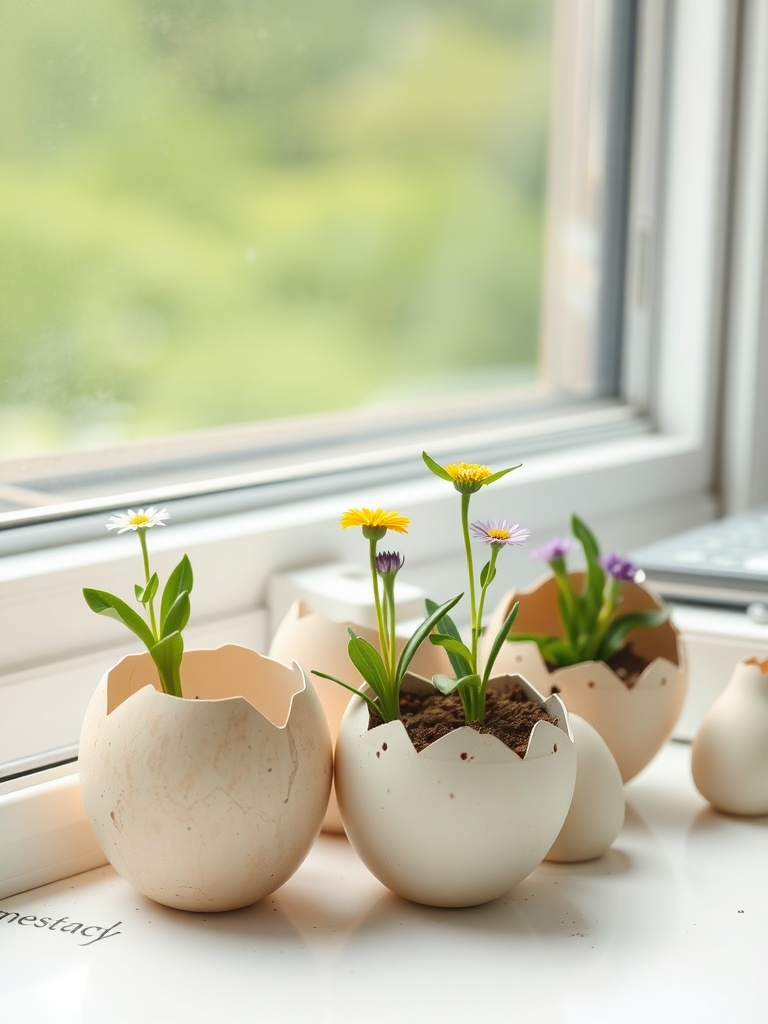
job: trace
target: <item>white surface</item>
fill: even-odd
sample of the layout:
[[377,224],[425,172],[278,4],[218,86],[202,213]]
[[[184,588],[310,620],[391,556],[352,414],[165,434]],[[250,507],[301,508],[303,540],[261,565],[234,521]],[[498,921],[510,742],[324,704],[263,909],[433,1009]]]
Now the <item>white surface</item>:
[[[163,908],[140,896],[106,867],[2,901],[0,911],[68,920],[54,930],[0,917],[0,1018],[5,1022],[72,1022],[170,1024],[177,1022],[408,1022],[412,1021],[553,1022],[676,1022],[762,1024],[767,1018],[762,967],[768,887],[764,868],[768,819],[733,819],[714,814],[696,792],[689,776],[690,747],[672,743],[628,787],[627,824],[605,858],[582,865],[544,864],[508,896],[471,910],[438,910],[413,905],[391,895],[367,872],[342,837],[322,837],[298,872],[277,894],[246,910],[207,917]],[[60,931],[71,922],[118,929],[103,939]]]

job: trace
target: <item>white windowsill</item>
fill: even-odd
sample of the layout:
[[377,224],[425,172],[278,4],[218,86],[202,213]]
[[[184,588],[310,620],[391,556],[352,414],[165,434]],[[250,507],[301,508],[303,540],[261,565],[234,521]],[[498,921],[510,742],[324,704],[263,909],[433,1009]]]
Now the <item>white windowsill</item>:
[[[353,1022],[507,1020],[642,1024],[650,1020],[751,1024],[763,1018],[764,992],[755,952],[760,948],[768,887],[763,869],[766,821],[718,817],[694,790],[689,771],[690,747],[671,743],[627,789],[628,809],[624,828],[606,857],[580,865],[543,864],[509,895],[485,906],[466,910],[424,908],[393,897],[371,876],[342,837],[321,836],[303,865],[279,891],[249,909],[217,915],[188,914],[164,908],[142,897],[107,866],[0,902],[3,1011],[7,1020],[55,1020],[61,1024],[98,1020],[117,1024],[140,1021],[186,1022],[276,1020]],[[72,930],[77,923],[89,928],[88,941]]]

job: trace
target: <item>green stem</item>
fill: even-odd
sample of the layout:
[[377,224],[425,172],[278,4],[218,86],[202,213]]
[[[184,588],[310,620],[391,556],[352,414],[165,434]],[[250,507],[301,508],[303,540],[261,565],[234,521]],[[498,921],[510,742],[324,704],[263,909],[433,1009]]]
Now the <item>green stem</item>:
[[462,527],[468,571],[470,606],[471,640],[471,665],[473,673],[477,671],[477,652],[478,630],[473,561],[469,529],[469,507],[470,493],[461,493],[461,511]]
[[605,587],[602,605],[591,632],[589,649],[584,660],[595,660],[604,635],[612,619],[618,603],[620,587],[615,579],[610,578]]
[[565,619],[564,623],[566,639],[573,649],[577,646],[580,632],[582,627],[579,601],[572,587],[569,574],[566,570],[563,559],[555,559],[549,563],[552,571],[565,608]]
[[466,723],[476,723],[483,724],[485,715],[485,687],[481,686],[464,685],[459,688],[459,693],[462,703]]
[[390,680],[394,686],[396,679],[396,618],[394,588],[395,581],[394,575],[383,577],[385,601],[385,615],[389,631],[389,654],[390,658],[388,666]]
[[[148,550],[146,536],[146,530],[140,527],[138,531],[142,552],[144,572],[145,576],[145,586],[148,585],[150,578],[150,570]],[[154,598],[151,598],[148,604],[151,631],[156,641],[160,639],[158,633],[154,608]]]
[[496,562],[500,549],[500,545],[496,544],[491,544],[491,550],[490,563],[485,584],[482,588],[478,608],[477,617],[477,623],[478,635],[482,630],[482,626],[485,602],[488,589],[492,581]]
[[[492,544],[489,568],[486,577],[486,581],[481,590],[477,613],[477,630],[473,629],[473,638],[481,634],[485,602],[488,589],[493,579],[495,566],[500,549],[500,545]],[[467,721],[483,722],[485,717],[485,696],[487,681],[485,672],[478,688],[471,688],[471,694],[469,700],[471,717],[467,718]],[[475,653],[473,648],[473,658]]]
[[180,665],[174,664],[171,670],[170,679],[166,674],[162,680],[163,687],[166,693],[172,696],[178,697],[182,697],[182,692],[180,674]]
[[379,588],[379,578],[375,563],[376,555],[377,539],[371,538],[369,542],[371,572],[376,614],[382,658],[386,667],[390,664],[389,641],[388,634],[383,612]]

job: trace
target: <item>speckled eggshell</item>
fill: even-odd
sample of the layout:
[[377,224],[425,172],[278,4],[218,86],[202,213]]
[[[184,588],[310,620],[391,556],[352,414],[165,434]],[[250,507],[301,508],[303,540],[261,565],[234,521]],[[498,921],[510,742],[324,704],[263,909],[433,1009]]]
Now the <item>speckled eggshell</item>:
[[582,862],[600,857],[609,849],[621,831],[625,815],[625,800],[623,782],[616,761],[598,732],[586,720],[575,714],[569,714],[576,752],[576,781],[570,808],[564,824],[556,840],[545,859],[560,862]]
[[181,667],[183,699],[161,693],[155,668],[148,654],[127,656],[103,677],[87,709],[80,742],[80,781],[87,817],[104,853],[116,870],[139,891],[166,906],[195,911],[222,911],[251,905],[283,884],[303,861],[320,829],[330,792],[332,761],[330,737],[320,702],[298,666],[290,668],[245,648],[231,645],[216,650],[186,651]]
[[737,665],[726,688],[707,711],[694,738],[691,764],[694,783],[701,794],[718,810],[741,816],[768,815],[768,662],[750,658]]
[[[576,758],[565,709],[557,696],[546,701],[524,680],[514,676],[492,680],[490,686],[501,689],[519,683],[559,721],[557,725],[542,721],[535,724],[524,759],[495,738],[463,726],[417,753],[399,720],[368,729],[368,706],[360,699],[352,699],[343,718],[336,750],[335,771],[339,803],[350,842],[371,872],[389,889],[408,900],[435,906],[456,907],[485,903],[509,891],[539,865],[561,829],[571,802],[575,778]],[[426,681],[407,675],[403,689],[431,689]]]
[[[493,671],[521,673],[543,693],[559,693],[569,711],[584,718],[597,729],[614,756],[624,782],[629,781],[650,762],[670,736],[682,710],[687,690],[687,670],[682,639],[670,621],[652,629],[639,629],[630,633],[628,638],[637,654],[648,662],[635,686],[628,688],[604,662],[589,661],[549,671],[535,642],[521,641],[504,643]],[[553,577],[547,577],[528,591],[507,594],[496,608],[482,641],[481,658],[515,601],[519,600],[520,606],[512,631],[561,635],[557,603],[557,586]],[[661,608],[660,600],[645,587],[631,582],[624,587],[621,612]],[[575,589],[581,589],[583,573],[570,573]]]
[[[332,742],[335,746],[342,717],[352,695],[348,689],[311,673],[315,668],[358,688],[365,682],[350,660],[348,655],[349,627],[379,650],[378,634],[375,630],[349,622],[336,622],[317,612],[309,612],[302,601],[295,601],[277,628],[268,652],[269,657],[289,665],[295,662],[301,666],[316,691],[326,716]],[[414,673],[428,677],[439,672],[448,672],[451,667],[443,650],[427,643],[422,645],[412,663]],[[323,824],[323,830],[336,833],[344,832],[334,784]]]

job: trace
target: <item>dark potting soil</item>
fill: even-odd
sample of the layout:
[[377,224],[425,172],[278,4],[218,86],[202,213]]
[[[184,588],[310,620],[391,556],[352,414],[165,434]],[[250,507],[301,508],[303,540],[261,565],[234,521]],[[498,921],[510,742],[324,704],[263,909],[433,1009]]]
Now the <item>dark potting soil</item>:
[[648,664],[646,660],[635,653],[630,644],[628,645],[606,662],[629,690],[636,684]]
[[[633,688],[648,665],[647,660],[634,653],[630,644],[609,659],[606,663],[614,672],[627,689]],[[557,666],[547,662],[547,666],[550,672],[557,671]],[[555,694],[560,692],[558,685],[553,685],[549,692]]]
[[[557,719],[547,714],[539,704],[529,700],[520,686],[516,686],[508,693],[489,691],[486,695],[486,716],[483,725],[473,723],[471,727],[482,733],[493,735],[522,757],[526,752],[531,731],[536,722],[541,720],[556,724]],[[402,694],[400,700],[401,718],[415,749],[419,751],[449,732],[466,725],[460,698],[456,693],[445,695],[435,691],[424,694]],[[379,716],[370,711],[369,729],[381,724]]]

